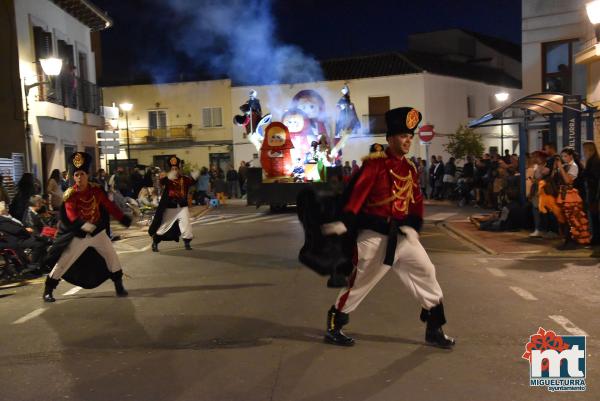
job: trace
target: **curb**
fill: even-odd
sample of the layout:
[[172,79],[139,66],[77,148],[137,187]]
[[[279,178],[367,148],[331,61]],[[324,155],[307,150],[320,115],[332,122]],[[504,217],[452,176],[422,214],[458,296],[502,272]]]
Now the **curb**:
[[[583,258],[593,257],[594,251],[593,249],[585,250],[582,249],[573,251],[558,251],[553,249],[546,251],[542,251],[534,253],[524,253],[520,252],[516,253],[508,253],[510,255],[516,256],[545,257],[568,258],[578,258],[585,257]],[[439,223],[439,224],[449,231],[467,241],[488,254],[497,256],[502,254],[497,252],[483,244],[475,238],[470,235],[465,233],[458,229],[451,226],[448,222],[444,221]]]
[[443,221],[435,225],[440,225],[449,231],[463,239],[490,255],[499,255],[498,253],[480,242],[471,236],[453,227],[446,221]]

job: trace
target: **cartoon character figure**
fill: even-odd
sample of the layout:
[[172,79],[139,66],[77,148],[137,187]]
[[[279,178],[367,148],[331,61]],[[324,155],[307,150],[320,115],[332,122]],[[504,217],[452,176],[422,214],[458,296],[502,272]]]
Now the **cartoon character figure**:
[[310,152],[310,146],[309,137],[312,132],[310,121],[307,115],[299,109],[294,109],[286,111],[283,115],[282,122],[288,128],[294,148],[293,156],[295,160],[299,158],[306,160],[307,156]]
[[342,95],[337,104],[338,112],[338,117],[336,124],[335,137],[338,138],[342,136],[344,131],[348,131],[349,133],[353,133],[361,127],[354,105],[350,99],[350,91],[347,85],[344,85],[341,91]]
[[262,111],[259,99],[256,97],[258,93],[254,90],[251,90],[249,94],[249,100],[239,107],[243,114],[234,116],[233,120],[236,125],[245,127],[246,133],[245,137],[255,132],[258,123],[262,117]]
[[271,179],[286,177],[290,177],[294,166],[293,165],[291,151],[294,147],[287,127],[282,122],[271,122],[265,129],[265,136],[261,148],[260,161],[266,178]]
[[292,100],[292,109],[295,108],[299,109],[306,114],[310,121],[313,138],[309,138],[311,141],[317,138],[321,135],[325,135],[328,139],[329,136],[326,124],[326,116],[325,103],[323,99],[319,94],[319,93],[313,90],[302,90],[296,94]]

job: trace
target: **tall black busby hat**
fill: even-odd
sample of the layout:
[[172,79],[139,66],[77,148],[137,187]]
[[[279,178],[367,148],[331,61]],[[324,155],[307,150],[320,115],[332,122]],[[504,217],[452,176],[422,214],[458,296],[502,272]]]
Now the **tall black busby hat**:
[[385,116],[387,127],[387,132],[386,136],[390,136],[398,134],[404,134],[408,133],[414,135],[414,131],[418,126],[422,119],[422,114],[417,110],[411,107],[401,107],[387,111]]
[[82,171],[89,174],[91,164],[92,160],[92,156],[85,152],[76,152],[71,155],[70,162],[70,170],[72,174],[78,171]]
[[181,168],[182,160],[175,156],[172,156],[169,160],[169,168],[174,167],[176,167]]

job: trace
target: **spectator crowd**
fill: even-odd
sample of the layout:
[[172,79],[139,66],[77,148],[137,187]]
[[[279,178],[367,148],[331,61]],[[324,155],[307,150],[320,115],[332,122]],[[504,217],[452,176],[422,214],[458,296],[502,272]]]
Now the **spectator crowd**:
[[[480,230],[505,231],[531,230],[530,237],[547,239],[560,238],[564,240],[559,249],[572,249],[583,246],[600,244],[599,204],[600,200],[600,158],[594,142],[586,142],[583,146],[583,159],[572,148],[563,148],[559,154],[555,145],[549,142],[542,149],[526,155],[526,191],[523,204],[520,189],[519,156],[506,150],[503,155],[494,153],[476,157],[468,156],[461,164],[451,157],[445,162],[441,156],[432,156],[428,167],[424,159],[412,157],[419,176],[418,184],[427,199],[457,202],[458,207],[469,205],[490,211],[471,216],[471,220]],[[19,273],[43,273],[48,271],[44,258],[57,230],[58,217],[64,193],[71,184],[66,171],[53,170],[42,192],[42,184],[30,173],[24,173],[16,185],[9,174],[0,174],[0,256],[4,257],[5,267],[12,264]],[[161,192],[159,179],[167,173],[156,167],[138,166],[128,171],[120,165],[110,177],[103,168],[92,175],[91,180],[102,187],[113,201],[129,216],[149,221],[159,204]],[[247,191],[248,169],[251,164],[242,161],[236,170],[232,164],[225,171],[219,166],[202,167],[197,174],[195,186],[189,198],[189,204],[207,205],[214,199],[221,200],[243,197]],[[338,173],[333,181],[341,185],[350,181],[351,177],[359,171],[359,164],[354,160],[350,162],[337,161]],[[6,267],[0,274],[8,274]]]
[[[0,278],[17,277],[47,273],[51,267],[45,265],[45,257],[57,231],[60,210],[63,200],[63,193],[71,186],[72,182],[67,172],[56,169],[51,172],[43,192],[41,183],[32,173],[24,173],[15,186],[10,174],[0,174],[0,258],[4,263],[0,269]],[[159,204],[161,190],[159,179],[168,173],[157,167],[138,166],[128,171],[119,165],[110,177],[104,169],[100,169],[90,177],[90,181],[102,187],[124,213],[141,221],[147,218],[149,222]],[[198,173],[196,183],[189,200],[190,204],[206,205],[213,199],[241,198],[245,193],[248,167],[250,163],[241,162],[239,168],[235,169],[231,164],[226,172],[219,166],[202,167]],[[114,239],[119,238],[108,233]]]

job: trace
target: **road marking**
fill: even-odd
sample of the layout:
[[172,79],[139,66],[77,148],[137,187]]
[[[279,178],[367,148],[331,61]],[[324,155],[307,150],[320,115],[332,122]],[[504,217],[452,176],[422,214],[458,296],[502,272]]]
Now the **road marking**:
[[288,221],[297,220],[298,217],[294,215],[295,216],[289,216],[278,218],[274,218],[276,219],[271,220],[271,222],[279,222]]
[[41,315],[46,309],[47,308],[39,308],[18,319],[11,324],[21,324]]
[[492,267],[488,267],[487,270],[493,275],[497,277],[506,277],[506,274],[501,270],[497,268]]
[[73,295],[80,291],[82,288],[83,287],[75,286],[68,291],[63,294],[63,296],[68,296]]
[[121,250],[126,251],[134,251],[138,249],[127,243],[123,242],[121,243],[116,243],[114,247],[118,249],[120,248]]
[[240,221],[236,222],[236,224],[245,224],[258,221],[274,219],[273,218],[277,216],[268,215],[268,216],[259,217],[251,219],[247,219]]
[[144,252],[150,249],[151,245],[152,244],[149,244],[143,247],[144,248],[139,249],[124,251],[117,251],[117,254],[120,255],[120,254],[135,253]]
[[[560,261],[561,259],[576,260],[580,260],[589,261],[590,257],[567,256],[561,257],[558,256],[554,257],[540,257],[533,255],[530,257],[513,257],[509,258],[505,257],[494,257],[485,259],[483,258],[477,258],[476,260],[481,263],[486,263],[489,261],[525,261],[529,262],[544,261]],[[593,265],[590,267],[594,267]]]
[[456,213],[437,213],[429,216],[425,216],[425,221],[442,221],[447,219],[453,216],[458,214]]
[[571,334],[581,336],[587,336],[588,334],[584,331],[573,324],[570,320],[565,317],[561,315],[549,315],[549,318],[553,320],[562,326],[565,330]]
[[574,263],[568,262],[570,263],[564,263],[564,266],[568,268],[573,268],[577,269],[586,268],[600,268],[600,263],[593,265],[578,265]]
[[212,225],[216,224],[233,222],[242,220],[254,217],[255,216],[262,216],[265,214],[263,213],[252,213],[254,214],[250,214],[244,215],[240,217],[224,219],[212,222],[207,223],[204,225]]
[[205,222],[209,222],[211,221],[224,219],[230,217],[234,217],[231,215],[206,215],[208,216],[203,216],[199,218],[194,219],[195,224],[196,223]]
[[524,299],[530,301],[537,301],[538,299],[532,294],[526,290],[519,287],[515,287],[511,286],[509,288]]

